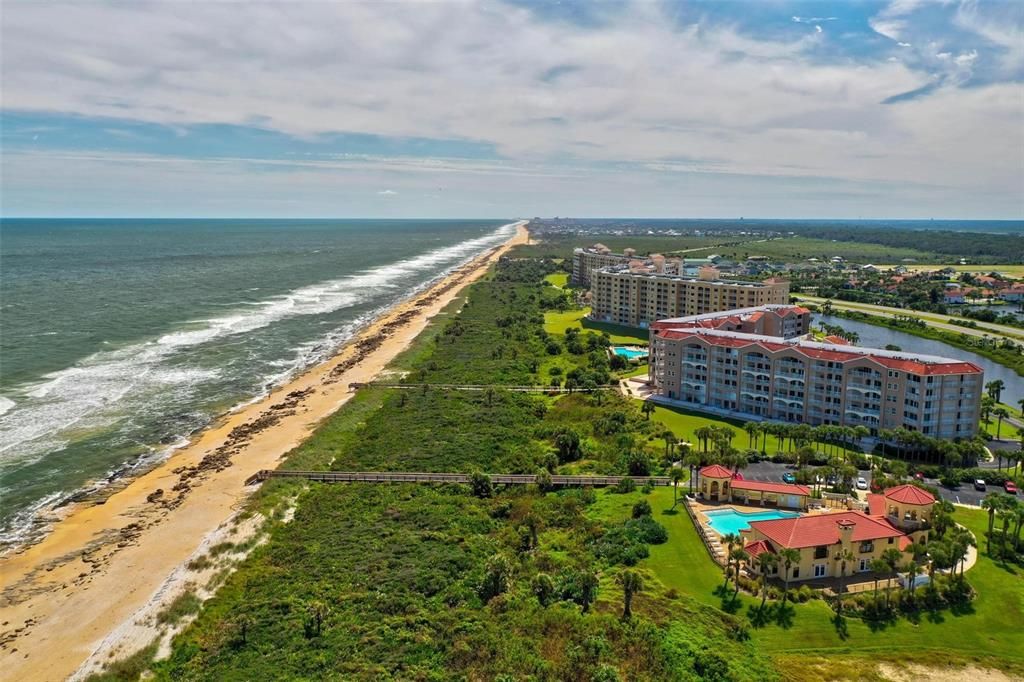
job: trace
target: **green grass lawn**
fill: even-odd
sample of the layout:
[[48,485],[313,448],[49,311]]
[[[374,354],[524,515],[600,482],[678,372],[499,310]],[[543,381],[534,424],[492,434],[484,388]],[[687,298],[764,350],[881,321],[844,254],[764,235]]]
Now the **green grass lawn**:
[[[1024,571],[998,564],[984,554],[984,533],[988,525],[985,511],[957,508],[955,519],[977,535],[982,555],[966,576],[979,593],[969,613],[957,615],[947,611],[934,616],[924,613],[916,624],[904,618],[875,630],[856,618],[845,619],[845,632],[841,635],[834,621],[834,612],[820,600],[787,605],[788,615],[751,629],[751,637],[758,647],[777,656],[799,655],[873,657],[894,659],[905,655],[919,658],[923,651],[946,656],[939,664],[952,657],[982,661],[997,656],[1024,670]],[[760,600],[741,594],[737,604],[731,604],[716,593],[724,578],[721,570],[710,558],[685,511],[680,506],[673,510],[673,491],[661,487],[647,496],[657,520],[667,528],[670,537],[666,544],[650,546],[650,556],[639,565],[668,589],[672,588],[703,603],[749,617],[754,615]],[[600,494],[590,513],[605,521],[625,518],[641,492],[626,495]],[[681,483],[680,493],[688,487]]]
[[649,335],[643,330],[614,324],[595,322],[583,318],[590,312],[589,307],[577,310],[571,310],[563,312],[549,311],[545,313],[544,329],[551,335],[564,335],[567,329],[574,327],[597,332],[607,332],[614,344],[638,344],[647,345],[649,341]]
[[564,288],[567,284],[569,277],[568,273],[559,272],[547,275],[544,280],[559,288]]

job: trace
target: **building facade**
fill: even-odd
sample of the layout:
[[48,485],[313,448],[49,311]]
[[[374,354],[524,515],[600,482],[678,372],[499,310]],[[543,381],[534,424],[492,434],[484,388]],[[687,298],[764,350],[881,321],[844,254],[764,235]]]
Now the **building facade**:
[[[752,559],[764,552],[776,553],[783,548],[796,549],[801,559],[789,567],[788,580],[801,581],[848,576],[871,571],[871,563],[889,549],[903,550],[913,542],[927,543],[935,498],[926,491],[911,485],[902,485],[889,489],[878,496],[877,507],[889,509],[885,514],[874,514],[876,504],[872,504],[872,513],[841,511],[782,519],[749,522],[750,529],[742,532],[745,549]],[[785,566],[776,566],[768,575],[782,579]],[[853,555],[853,560],[847,560],[844,572],[842,556],[847,552]]]
[[970,437],[976,434],[984,383],[983,369],[973,364],[945,358],[892,351],[843,346],[680,324],[657,324],[651,332],[649,379],[656,396],[689,406],[726,411],[751,419],[866,427],[873,436],[882,430],[904,428],[938,438]]
[[574,249],[572,275],[570,280],[572,284],[584,287],[591,287],[591,272],[601,268],[626,264],[632,258],[632,254],[614,254],[605,246],[601,244],[596,244],[590,247]]
[[651,272],[649,267],[637,268],[621,266],[597,269],[591,272],[592,320],[645,328],[657,320],[773,304],[786,304],[789,299],[789,282],[772,279],[761,282],[752,282],[718,279],[718,270],[710,267],[702,268],[697,278],[667,273]]

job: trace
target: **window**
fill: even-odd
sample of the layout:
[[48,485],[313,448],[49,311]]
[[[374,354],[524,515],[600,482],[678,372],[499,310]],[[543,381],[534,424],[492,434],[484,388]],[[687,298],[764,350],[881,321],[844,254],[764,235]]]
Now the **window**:
[[863,558],[859,560],[859,571],[863,572],[868,570],[868,560]]
[[859,552],[862,553],[869,553],[874,551],[874,547],[872,542],[868,541],[860,543]]
[[815,548],[814,559],[822,559],[827,558],[828,552],[828,546],[820,546]]
[[814,578],[824,577],[826,574],[826,564],[814,564]]
[[799,578],[799,567],[794,567],[792,573],[792,578],[794,579]]

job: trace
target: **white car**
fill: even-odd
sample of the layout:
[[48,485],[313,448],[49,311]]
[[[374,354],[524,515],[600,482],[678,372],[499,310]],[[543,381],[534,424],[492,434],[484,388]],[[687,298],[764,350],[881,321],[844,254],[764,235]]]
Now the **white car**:
[[868,483],[864,477],[859,477],[856,482],[856,487],[860,490],[868,490]]

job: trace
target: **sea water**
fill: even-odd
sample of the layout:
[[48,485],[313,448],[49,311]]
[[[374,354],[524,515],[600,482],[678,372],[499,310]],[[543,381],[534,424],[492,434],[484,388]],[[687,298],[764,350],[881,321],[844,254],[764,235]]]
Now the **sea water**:
[[515,231],[509,220],[94,220],[6,219],[0,222],[0,550],[38,533],[45,514],[83,492],[100,488],[164,457],[221,413],[265,394],[268,389],[334,353],[366,321],[480,253],[507,240]]

